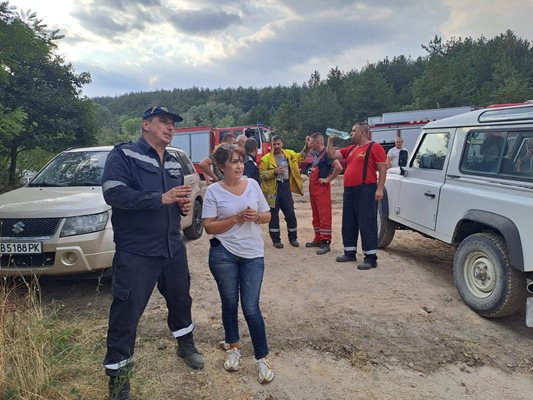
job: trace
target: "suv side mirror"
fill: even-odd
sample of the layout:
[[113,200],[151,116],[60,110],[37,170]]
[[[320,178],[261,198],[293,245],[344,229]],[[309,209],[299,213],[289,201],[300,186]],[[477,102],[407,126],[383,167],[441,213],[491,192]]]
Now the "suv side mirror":
[[400,150],[399,155],[398,164],[400,167],[404,167],[407,165],[408,157],[408,151],[406,150]]
[[408,151],[406,150],[400,150],[399,155],[398,164],[400,168],[400,172],[402,176],[405,175],[405,171],[404,168],[407,164],[408,158]]

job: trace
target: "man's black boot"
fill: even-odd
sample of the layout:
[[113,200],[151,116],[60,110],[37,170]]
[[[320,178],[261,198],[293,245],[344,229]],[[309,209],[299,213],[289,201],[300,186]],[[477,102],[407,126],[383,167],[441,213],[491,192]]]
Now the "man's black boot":
[[344,254],[336,257],[336,262],[352,262],[356,261],[356,255],[353,253],[346,253]]
[[130,393],[130,387],[128,374],[121,374],[114,377],[110,377],[109,384],[109,400],[131,400]]
[[323,240],[320,245],[320,247],[316,250],[317,255],[322,255],[328,253],[330,250],[330,242],[327,240]]
[[184,336],[177,338],[178,346],[177,355],[182,358],[189,367],[193,369],[202,369],[204,366],[204,360],[202,355],[196,348],[193,340],[193,336],[192,332]]
[[364,259],[363,263],[360,264],[356,267],[360,270],[367,270],[378,267],[377,266],[377,257],[375,256],[369,255],[371,256],[365,256]]

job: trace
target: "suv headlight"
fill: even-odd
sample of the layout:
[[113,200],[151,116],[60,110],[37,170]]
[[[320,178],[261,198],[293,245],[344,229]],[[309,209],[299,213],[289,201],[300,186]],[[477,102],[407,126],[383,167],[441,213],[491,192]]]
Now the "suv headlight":
[[62,228],[60,235],[61,237],[77,235],[100,231],[104,229],[106,225],[109,218],[108,211],[97,214],[71,217],[66,218],[65,222]]

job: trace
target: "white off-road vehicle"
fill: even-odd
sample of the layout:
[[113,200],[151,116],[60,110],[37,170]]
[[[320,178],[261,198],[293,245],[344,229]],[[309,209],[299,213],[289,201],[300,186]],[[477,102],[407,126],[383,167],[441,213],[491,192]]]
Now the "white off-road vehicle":
[[[500,317],[512,314],[524,306],[528,288],[532,291],[533,263],[533,103],[515,106],[486,108],[429,123],[422,129],[413,152],[400,167],[388,169],[385,198],[380,204],[378,219],[378,247],[383,248],[389,245],[396,229],[409,229],[456,246],[453,271],[456,286],[465,303],[478,314],[487,317]],[[526,323],[531,326],[530,314],[533,309],[533,303],[528,301]]]

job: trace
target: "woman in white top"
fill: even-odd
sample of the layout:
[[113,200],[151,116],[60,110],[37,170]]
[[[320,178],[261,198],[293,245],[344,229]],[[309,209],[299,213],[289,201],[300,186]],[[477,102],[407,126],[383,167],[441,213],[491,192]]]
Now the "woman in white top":
[[222,320],[225,332],[225,341],[227,348],[224,368],[229,371],[239,370],[240,348],[240,339],[238,323],[238,305],[240,294],[242,308],[249,330],[259,371],[259,382],[264,383],[270,382],[274,376],[267,357],[269,352],[266,337],[265,326],[259,305],[259,301],[264,269],[264,244],[260,224],[268,223],[271,215],[269,206],[265,199],[261,189],[255,180],[243,178],[244,161],[244,152],[236,145],[223,144],[214,152],[215,162],[224,175],[224,179],[209,186],[205,196],[202,213],[202,219],[206,232],[215,236],[210,240],[209,268],[217,283],[222,305]]

